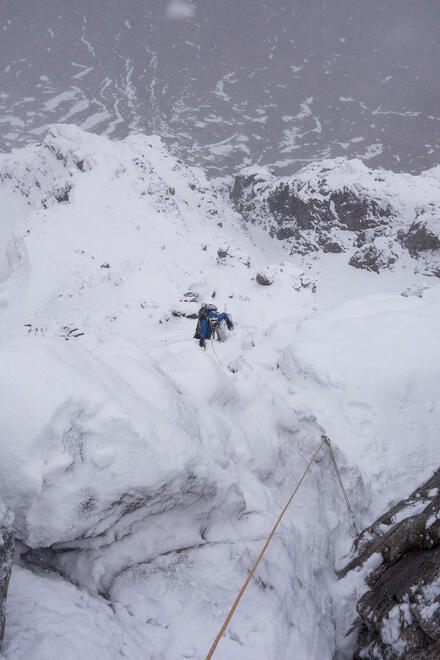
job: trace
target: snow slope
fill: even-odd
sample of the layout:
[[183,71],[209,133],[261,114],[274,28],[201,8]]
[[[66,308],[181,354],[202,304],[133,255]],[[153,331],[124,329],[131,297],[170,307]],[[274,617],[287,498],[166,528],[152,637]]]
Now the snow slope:
[[[15,231],[7,246],[8,263],[1,289],[0,497],[14,512],[21,551],[11,579],[3,653],[6,660],[54,660],[59,657],[116,658],[167,660],[204,657],[275,520],[318,444],[323,429],[332,437],[341,472],[361,524],[367,524],[381,510],[424,478],[440,461],[437,437],[440,363],[435,342],[440,323],[439,294],[431,279],[403,269],[381,275],[351,270],[339,254],[301,260],[286,255],[281,245],[256,227],[247,227],[202,173],[174,159],[158,138],[137,136],[115,143],[68,126],[53,127],[42,143],[1,157],[0,199],[12,200],[8,219]],[[354,590],[335,591],[335,570],[351,547],[350,522],[327,454],[322,454],[306,479],[217,650],[217,658],[327,658],[351,652],[353,640],[341,641],[353,615]],[[201,301],[214,302],[231,314],[236,326],[226,342],[200,349],[192,338],[195,314]],[[416,284],[423,297],[401,297],[401,291]],[[268,287],[256,283],[259,272],[273,281]]]

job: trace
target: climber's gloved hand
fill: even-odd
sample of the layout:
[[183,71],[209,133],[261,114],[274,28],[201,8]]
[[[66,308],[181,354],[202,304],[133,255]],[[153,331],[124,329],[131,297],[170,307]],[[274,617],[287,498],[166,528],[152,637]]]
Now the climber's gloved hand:
[[228,319],[226,323],[227,323],[228,330],[232,330],[234,326],[233,325],[232,321]]
[[203,348],[205,348],[206,344],[205,345],[205,340],[201,338],[199,341],[199,346]]

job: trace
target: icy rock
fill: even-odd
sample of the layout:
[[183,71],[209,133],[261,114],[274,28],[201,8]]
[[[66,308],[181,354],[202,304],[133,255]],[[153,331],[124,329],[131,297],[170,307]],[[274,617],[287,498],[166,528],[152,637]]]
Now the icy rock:
[[357,555],[344,570],[345,574],[362,566],[377,552],[382,556],[383,562],[371,572],[366,580],[370,589],[359,598],[356,608],[360,618],[357,658],[403,658],[407,660],[418,658],[437,658],[440,645],[440,498],[438,488],[440,484],[440,469],[432,477],[406,499],[399,502],[360,535],[356,541]]
[[5,606],[13,560],[14,550],[14,541],[12,524],[13,520],[12,514],[8,511],[0,499],[0,646],[2,641],[5,627]]

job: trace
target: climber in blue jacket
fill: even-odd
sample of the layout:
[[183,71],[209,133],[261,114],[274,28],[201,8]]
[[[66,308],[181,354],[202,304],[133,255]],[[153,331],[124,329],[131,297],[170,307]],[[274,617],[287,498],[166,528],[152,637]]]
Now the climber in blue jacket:
[[225,321],[229,331],[233,329],[233,324],[226,312],[220,314],[215,311],[211,311],[206,318],[203,318],[201,325],[201,334],[199,342],[199,347],[205,347],[205,340],[208,339],[209,340],[217,331],[217,335],[221,322]]

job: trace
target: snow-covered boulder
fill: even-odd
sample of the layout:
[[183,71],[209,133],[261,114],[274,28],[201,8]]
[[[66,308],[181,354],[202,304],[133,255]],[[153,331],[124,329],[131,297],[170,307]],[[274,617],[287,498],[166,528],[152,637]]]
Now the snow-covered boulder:
[[0,498],[0,648],[2,642],[5,626],[5,607],[14,552],[13,519],[11,512],[7,510]]
[[[291,177],[276,178],[265,168],[248,167],[236,177],[231,193],[231,199],[246,221],[263,227],[272,235],[283,241],[289,251],[303,254],[319,251],[337,253],[347,251],[350,265],[378,272],[395,264],[402,243],[412,254],[421,249],[439,250],[440,246],[438,238],[438,220],[432,218],[433,210],[440,201],[440,180],[436,169],[414,176],[370,169],[360,161],[339,158],[310,164]],[[387,249],[377,244],[378,240],[396,244],[396,249]],[[430,210],[431,218],[428,226],[426,209]],[[423,218],[418,210],[419,205],[423,206]],[[353,255],[353,245],[359,249]]]
[[436,207],[430,207],[417,210],[416,218],[406,233],[401,235],[401,240],[410,252],[415,255],[427,250],[438,250],[440,247],[440,205]]
[[379,239],[370,243],[366,243],[355,252],[351,257],[348,263],[353,267],[364,269],[378,273],[394,264],[398,258],[392,242]]
[[440,204],[431,204],[417,210],[415,220],[407,230],[399,232],[398,237],[403,246],[407,248],[411,255],[417,260],[425,273],[433,276],[440,277]]
[[278,264],[269,264],[258,270],[255,276],[255,281],[262,286],[270,286],[276,283],[280,289],[287,289],[291,288],[297,291],[309,288],[312,292],[316,292],[316,282],[306,275],[303,269],[294,266],[287,262],[282,262]]

